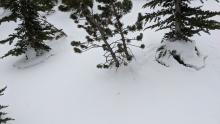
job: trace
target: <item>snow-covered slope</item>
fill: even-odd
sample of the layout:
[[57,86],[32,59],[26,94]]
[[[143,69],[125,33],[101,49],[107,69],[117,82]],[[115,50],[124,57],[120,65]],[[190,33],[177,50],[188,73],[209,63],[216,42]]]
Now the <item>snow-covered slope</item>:
[[[57,12],[48,17],[49,21],[61,28],[68,34],[67,38],[49,43],[53,49],[50,55],[45,56],[39,60],[33,60],[33,62],[26,63],[22,66],[23,57],[10,57],[0,61],[0,87],[7,85],[8,87],[6,95],[0,98],[0,104],[11,105],[7,110],[10,116],[17,120],[10,122],[12,124],[220,124],[220,31],[213,31],[211,36],[204,34],[200,37],[196,36],[194,38],[200,51],[208,57],[206,61],[206,67],[199,71],[184,67],[176,63],[173,67],[167,68],[159,64],[155,60],[155,53],[156,49],[160,44],[164,32],[156,32],[153,30],[146,30],[144,33],[145,50],[135,49],[136,60],[131,63],[128,67],[121,68],[116,71],[115,69],[109,70],[100,70],[96,68],[96,64],[102,62],[102,50],[92,50],[86,53],[79,55],[74,53],[69,41],[82,39],[85,34],[82,30],[77,29],[73,21],[68,18],[68,13]],[[134,22],[139,9],[143,3],[142,0],[134,0],[134,11],[123,20],[129,23]],[[0,26],[0,39],[4,39],[12,30],[16,23],[7,23]],[[220,5],[210,1],[209,5],[205,7],[208,9],[220,10]],[[11,46],[0,45],[0,55],[3,55]],[[216,18],[220,21],[220,17]]]

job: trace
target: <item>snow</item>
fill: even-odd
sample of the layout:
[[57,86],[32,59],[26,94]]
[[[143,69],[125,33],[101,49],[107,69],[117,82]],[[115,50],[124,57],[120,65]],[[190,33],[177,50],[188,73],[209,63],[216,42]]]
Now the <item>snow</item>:
[[1,18],[7,16],[11,14],[11,12],[7,10],[5,10],[2,8],[0,8],[0,13],[1,11],[0,16]]
[[[175,41],[170,41],[164,40],[161,44],[161,48],[160,46],[156,53],[156,59],[157,59],[159,63],[168,67],[169,67],[173,65],[173,63],[177,64],[178,63],[171,54],[174,54],[180,57],[181,60],[179,60],[184,62],[182,63],[179,64],[183,64],[188,67],[198,70],[200,70],[204,68],[206,64],[205,65],[205,60],[206,60],[208,56],[204,56],[197,47],[195,41],[193,41],[187,42],[183,40],[184,41],[179,40]],[[161,49],[163,50],[158,50]],[[174,52],[176,53],[173,53]]]
[[[49,21],[59,28],[63,28],[68,37],[61,40],[48,42],[53,50],[50,54],[54,55],[46,59],[41,59],[39,64],[34,64],[34,66],[27,66],[21,69],[12,66],[22,61],[25,57],[10,57],[0,60],[0,87],[8,86],[4,96],[0,97],[0,104],[10,105],[7,111],[10,117],[17,119],[8,123],[11,124],[86,124],[220,124],[220,56],[219,52],[220,48],[220,30],[212,31],[211,35],[203,34],[201,37],[197,36],[193,37],[199,50],[207,56],[206,67],[198,71],[194,69],[187,68],[177,63],[168,68],[159,64],[155,60],[155,56],[156,50],[160,45],[161,40],[165,31],[157,32],[153,30],[146,30],[144,33],[144,43],[147,45],[145,50],[134,49],[135,59],[128,67],[124,67],[117,70],[113,69],[109,70],[99,70],[95,66],[102,61],[102,50],[94,50],[81,54],[75,54],[69,43],[73,40],[83,40],[86,33],[84,31],[77,29],[73,21],[68,18],[69,13],[56,12],[48,17]],[[9,33],[13,32],[13,28],[17,25],[14,23],[3,23],[0,28],[1,39],[6,38]],[[139,0],[134,1],[135,6],[133,12],[124,18],[126,23],[130,23],[136,20],[135,16],[143,2]],[[4,45],[0,45],[0,56],[9,50],[12,46]],[[216,10],[220,10],[218,6],[210,2],[206,8],[212,8]],[[220,17],[215,18],[220,21]]]

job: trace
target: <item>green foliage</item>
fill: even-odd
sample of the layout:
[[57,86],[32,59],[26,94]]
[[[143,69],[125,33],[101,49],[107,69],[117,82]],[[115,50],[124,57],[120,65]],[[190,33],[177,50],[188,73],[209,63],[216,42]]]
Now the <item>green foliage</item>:
[[14,56],[18,56],[26,53],[30,48],[35,50],[36,54],[36,55],[40,55],[44,52],[46,51],[50,51],[51,48],[47,45],[45,43],[46,39],[47,40],[57,39],[62,37],[65,36],[65,33],[55,27],[51,24],[47,22],[45,17],[41,17],[38,12],[43,10],[42,9],[38,9],[39,5],[35,2],[28,0],[11,0],[6,4],[5,8],[11,11],[11,14],[0,19],[0,23],[2,22],[11,21],[15,21],[20,20],[21,22],[17,28],[15,28],[16,33],[10,34],[8,38],[4,40],[1,40],[0,43],[1,44],[9,43],[11,46],[15,41],[15,48],[11,50],[2,57],[2,58],[6,57],[10,55]]
[[[36,6],[38,10],[43,11],[48,11],[52,10],[52,9],[58,2],[58,0],[26,0],[29,1],[33,2],[38,6]],[[21,0],[0,0],[0,7],[6,8],[6,9],[10,8],[9,5],[10,7],[13,3],[17,3]]]
[[60,10],[65,12],[66,11],[74,10],[75,11],[81,7],[82,6],[87,7],[85,6],[92,8],[93,6],[93,0],[62,0],[62,2],[63,4],[59,6],[59,8]]
[[[137,28],[139,27],[136,25],[131,25],[125,26],[123,22],[121,20],[124,15],[128,14],[131,10],[133,5],[131,0],[121,0],[123,1],[117,0],[96,0],[102,4],[98,6],[98,9],[102,11],[101,17],[106,18],[109,25],[115,27],[113,28],[109,28],[109,32],[114,36],[119,36],[119,39],[112,43],[110,43],[114,45],[112,46],[117,46],[117,47],[116,53],[120,54],[120,58],[123,64],[127,65],[128,62],[132,60],[133,56],[132,51],[130,47],[133,46],[137,46],[134,44],[134,41],[140,41],[143,39],[143,35],[141,32],[136,38],[132,38],[128,37],[129,32],[130,33],[133,33],[142,29],[142,27]],[[138,46],[136,47],[141,47],[139,46]]]
[[35,3],[36,1],[36,3],[38,6],[39,10],[44,11],[51,11],[54,6],[58,3],[58,0],[33,0]]
[[[155,23],[151,25],[146,27],[146,29],[152,28],[151,29],[155,28],[158,30],[157,31],[166,29],[170,29],[171,30],[167,33],[166,33],[164,38],[167,39],[191,41],[190,38],[195,34],[199,34],[200,36],[200,32],[210,33],[209,31],[211,30],[220,29],[220,22],[216,21],[211,18],[218,15],[220,15],[220,12],[214,11],[204,10],[203,11],[202,6],[196,7],[192,7],[190,2],[194,0],[150,0],[142,7],[146,8],[150,8],[153,9],[157,8],[154,12],[150,13],[146,13],[145,15],[139,15],[139,22],[141,21],[145,21],[146,25],[148,22],[153,22]],[[205,4],[202,0],[200,1],[204,4]],[[161,9],[158,10],[158,8],[161,8]],[[218,0],[215,1],[219,2]]]
[[16,0],[0,0],[0,7],[1,7],[3,8],[11,11],[11,14],[8,15],[1,18],[0,21],[0,26],[1,24],[1,23],[6,22],[13,21],[17,21],[18,15],[19,17],[19,11],[18,13],[19,7],[19,2]]
[[5,3],[9,0],[0,0],[0,7],[2,7],[6,6]]
[[[68,0],[63,0],[63,4],[59,8],[63,11],[72,11],[71,17],[74,21],[74,22],[78,24],[78,28],[82,28],[87,32],[86,41],[83,42],[79,41],[74,41],[70,44],[74,47],[74,51],[77,53],[81,53],[89,50],[95,48],[102,48],[105,53],[104,56],[106,61],[102,64],[97,65],[98,68],[108,68],[113,66],[118,67],[122,65],[127,65],[129,61],[131,61],[133,57],[132,51],[130,47],[135,46],[140,48],[144,46],[143,44],[139,46],[131,43],[135,41],[141,41],[143,37],[143,34],[139,34],[137,37],[131,38],[127,37],[129,33],[133,33],[142,29],[142,25],[136,26],[138,25],[125,26],[121,20],[123,16],[127,14],[131,11],[132,7],[132,0],[98,0],[94,1],[98,4],[93,5],[93,0],[80,0],[76,1]],[[113,39],[117,37],[119,39]]]
[[[0,105],[0,124],[5,124],[9,121],[14,120],[14,119],[7,117],[5,117],[7,113],[1,111],[4,109],[8,107],[9,106],[4,106]],[[0,96],[5,95],[3,93],[6,89],[8,87],[4,87],[6,88],[0,89]]]

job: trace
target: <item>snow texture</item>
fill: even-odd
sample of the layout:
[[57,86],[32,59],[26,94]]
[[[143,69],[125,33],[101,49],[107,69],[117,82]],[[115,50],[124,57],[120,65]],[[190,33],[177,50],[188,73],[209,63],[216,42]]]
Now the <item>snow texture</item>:
[[[153,30],[146,30],[144,33],[144,43],[147,45],[145,50],[134,49],[135,59],[128,67],[124,67],[117,70],[100,70],[95,67],[103,59],[101,50],[93,50],[79,55],[74,53],[70,43],[73,40],[84,40],[85,32],[79,29],[69,17],[69,13],[56,12],[48,17],[49,21],[59,28],[62,28],[68,36],[66,39],[48,42],[52,49],[51,54],[54,55],[47,59],[38,59],[44,61],[24,69],[19,69],[12,66],[24,60],[25,56],[15,57],[10,57],[0,60],[0,87],[8,86],[4,96],[0,97],[0,103],[4,105],[11,105],[7,108],[8,116],[15,118],[17,120],[9,122],[9,124],[220,124],[220,53],[220,30],[212,31],[211,35],[201,34],[201,37],[196,36],[192,38],[196,43],[196,45],[202,53],[208,56],[206,63],[206,67],[198,71],[194,69],[187,68],[180,64],[174,63],[170,67],[166,67],[157,63],[155,59],[156,50],[161,46],[161,40],[165,31],[156,32]],[[139,10],[145,0],[134,0],[134,8],[131,14],[130,14],[123,19],[125,23],[132,24],[135,20],[139,11],[143,12],[148,10]],[[14,28],[16,27],[16,23],[3,23],[0,28],[0,39],[6,38],[8,34],[12,33]],[[220,10],[219,4],[217,4],[213,1],[207,1],[208,5],[203,8],[216,10]],[[13,46],[5,45],[0,45],[0,57]],[[220,17],[215,18],[220,22]]]
[[[156,56],[157,61],[163,65],[169,67],[174,63],[178,62],[184,66],[192,68],[196,70],[199,70],[204,68],[205,66],[205,61],[207,58],[207,56],[202,55],[202,54],[198,49],[194,41],[189,42],[183,41],[163,41],[162,45],[161,46],[157,51]],[[177,60],[175,59],[176,55],[178,57]]]

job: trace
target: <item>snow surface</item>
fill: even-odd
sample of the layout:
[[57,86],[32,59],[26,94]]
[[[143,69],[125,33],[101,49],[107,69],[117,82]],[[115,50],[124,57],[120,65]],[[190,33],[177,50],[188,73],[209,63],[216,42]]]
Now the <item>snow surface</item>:
[[[69,36],[65,39],[48,43],[53,49],[50,54],[53,55],[47,59],[37,60],[39,63],[29,67],[20,69],[13,66],[24,60],[24,57],[11,57],[0,60],[0,87],[7,85],[8,88],[4,96],[0,98],[0,104],[11,105],[7,110],[9,116],[17,119],[8,123],[11,124],[220,124],[220,31],[212,31],[210,35],[204,34],[200,37],[196,36],[193,38],[196,42],[198,47],[202,53],[208,56],[205,68],[199,71],[192,69],[183,67],[182,65],[176,64],[168,68],[158,64],[155,60],[155,52],[158,47],[165,31],[157,32],[153,30],[146,30],[144,33],[144,41],[147,49],[143,50],[135,49],[136,60],[131,63],[128,67],[121,68],[116,71],[115,69],[109,70],[100,70],[96,68],[96,64],[102,62],[102,50],[92,50],[83,54],[75,54],[69,43],[73,40],[82,40],[85,32],[76,28],[76,26],[72,20],[68,19],[69,13],[56,12],[48,17],[49,21],[58,27],[63,29]],[[125,23],[133,23],[136,19],[136,15],[143,4],[143,0],[134,0],[134,7],[133,12],[124,18]],[[16,23],[3,23],[0,28],[0,39],[6,38],[9,33],[13,32]],[[204,8],[216,10],[220,10],[220,5],[209,0],[209,4]],[[12,46],[4,45],[0,45],[0,56],[9,50]],[[220,17],[215,18],[220,21]]]
[[[159,62],[157,63],[160,63],[165,66],[169,67],[172,66],[173,63],[177,64],[178,63],[177,60],[174,59],[173,55],[171,55],[171,52],[175,51],[176,52],[175,54],[180,56],[180,58],[184,63],[188,67],[192,68],[196,70],[200,70],[204,68],[206,65],[205,60],[206,62],[207,56],[205,56],[197,49],[195,41],[185,42],[187,41],[166,41],[166,40],[161,43],[161,47],[159,49],[162,47],[164,49],[160,51],[157,50],[156,54],[156,58]],[[162,53],[163,54],[166,53],[167,53],[164,57],[160,57]]]

